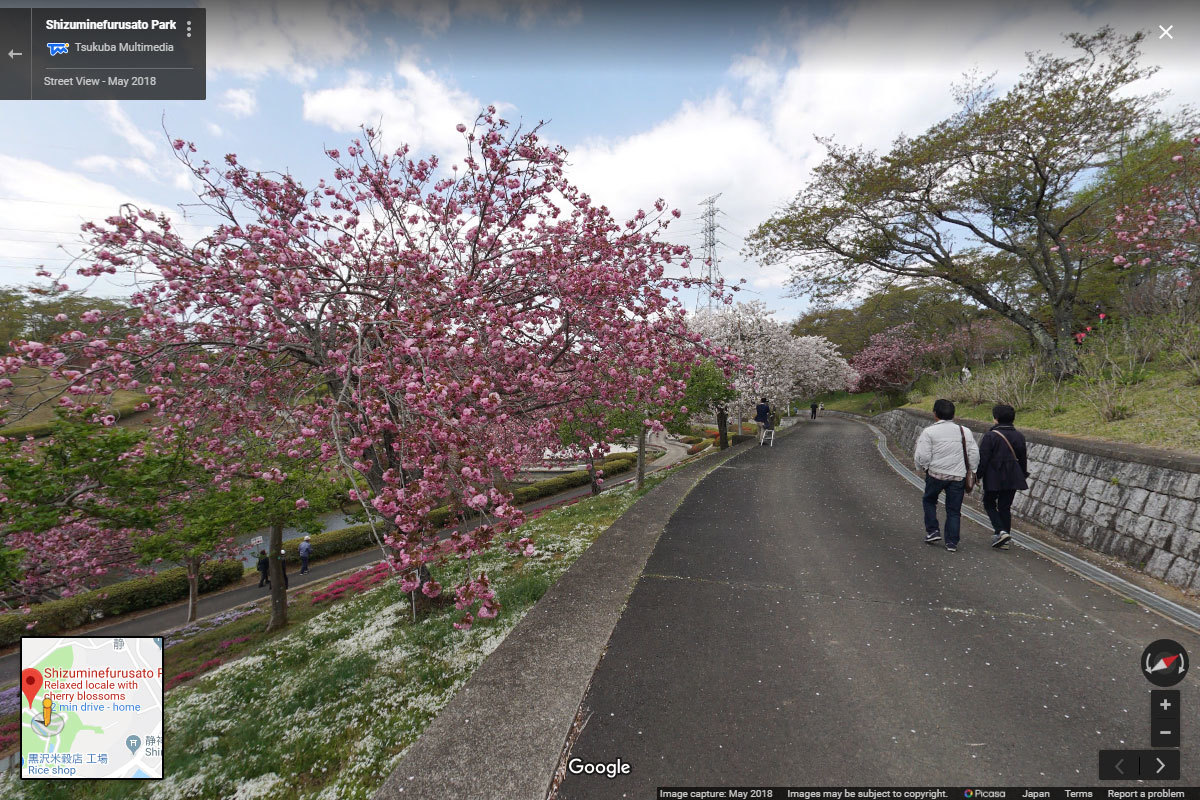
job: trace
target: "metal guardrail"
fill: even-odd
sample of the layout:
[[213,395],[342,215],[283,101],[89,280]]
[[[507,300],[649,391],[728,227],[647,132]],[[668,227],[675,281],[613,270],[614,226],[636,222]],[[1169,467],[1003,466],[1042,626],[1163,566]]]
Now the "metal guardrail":
[[[1196,632],[1200,632],[1200,613],[1173,602],[1073,555],[1013,528],[1010,533],[1015,544],[1049,559],[1115,592],[1159,613],[1175,622]],[[875,433],[877,448],[886,461],[899,475],[918,488],[924,489],[924,482],[893,455],[889,448],[886,434],[874,425],[854,416],[838,414],[866,426]],[[989,529],[992,525],[985,515],[964,506],[962,510],[963,515]]]

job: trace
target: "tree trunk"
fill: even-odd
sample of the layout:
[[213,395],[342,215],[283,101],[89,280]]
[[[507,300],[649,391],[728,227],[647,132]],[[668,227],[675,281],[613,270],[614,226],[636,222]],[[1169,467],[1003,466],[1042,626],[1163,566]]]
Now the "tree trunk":
[[589,456],[588,465],[588,471],[591,482],[591,494],[594,496],[601,494],[601,488],[598,482],[598,477],[595,465],[595,461],[593,457]]
[[729,448],[728,433],[728,412],[726,408],[722,407],[718,409],[717,416],[718,437],[720,450]]
[[186,562],[188,589],[188,602],[186,623],[190,623],[195,621],[197,617],[198,599],[199,592],[198,587],[200,560],[198,557],[189,557]]
[[643,488],[645,477],[646,431],[646,427],[642,425],[639,432],[637,458],[637,467],[636,488],[639,490]]
[[271,594],[271,619],[266,629],[268,632],[287,627],[287,591],[284,578],[285,568],[281,555],[283,538],[283,523],[274,523],[271,528],[268,553],[269,559],[269,575]]

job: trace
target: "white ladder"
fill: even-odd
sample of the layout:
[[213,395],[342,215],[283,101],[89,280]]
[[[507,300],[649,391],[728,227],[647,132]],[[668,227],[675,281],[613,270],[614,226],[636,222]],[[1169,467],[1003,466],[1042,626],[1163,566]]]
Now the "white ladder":
[[766,445],[769,441],[769,445],[773,447],[775,432],[774,428],[764,428],[764,432],[760,441],[760,445]]

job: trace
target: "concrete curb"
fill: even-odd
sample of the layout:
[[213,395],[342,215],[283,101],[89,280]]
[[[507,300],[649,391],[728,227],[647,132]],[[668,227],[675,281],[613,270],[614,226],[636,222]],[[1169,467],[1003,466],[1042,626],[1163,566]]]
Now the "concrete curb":
[[748,442],[681,467],[613,523],[561,577],[478,668],[422,734],[401,756],[395,769],[375,795],[376,800],[453,797],[462,800],[544,800],[580,704],[628,598],[668,520],[697,483],[712,470],[754,445]]

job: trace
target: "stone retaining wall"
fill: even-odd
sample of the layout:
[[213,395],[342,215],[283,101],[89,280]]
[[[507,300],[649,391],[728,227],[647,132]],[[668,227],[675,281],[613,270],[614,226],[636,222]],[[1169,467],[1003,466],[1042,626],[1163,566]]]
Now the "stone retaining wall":
[[[1031,490],[1017,493],[1013,511],[1066,539],[1118,558],[1148,574],[1181,588],[1200,589],[1200,457],[1134,446],[1024,431],[1027,440]],[[899,408],[873,417],[871,421],[886,432],[903,451],[912,454],[920,430],[935,421],[931,413]],[[979,439],[990,425],[969,420],[958,420]]]

